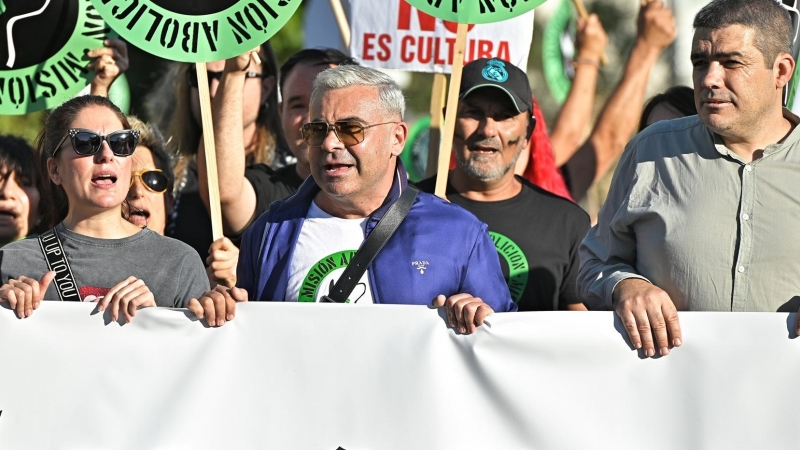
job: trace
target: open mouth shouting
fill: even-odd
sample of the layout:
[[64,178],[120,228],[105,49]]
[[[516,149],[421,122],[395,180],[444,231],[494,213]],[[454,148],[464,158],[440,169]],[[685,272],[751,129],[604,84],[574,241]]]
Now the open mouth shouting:
[[149,219],[151,214],[149,210],[143,206],[133,203],[129,203],[129,208],[128,221],[138,226],[142,227],[147,226]]
[[102,189],[110,189],[116,186],[117,179],[117,175],[113,171],[107,170],[100,170],[102,171],[95,172],[92,177],[91,180],[93,186]]

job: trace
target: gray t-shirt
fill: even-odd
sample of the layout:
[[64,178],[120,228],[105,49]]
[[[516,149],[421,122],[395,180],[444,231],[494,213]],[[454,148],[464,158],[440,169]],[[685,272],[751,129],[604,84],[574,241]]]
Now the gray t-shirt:
[[[164,307],[186,307],[190,298],[198,298],[209,289],[209,282],[202,262],[197,253],[189,246],[177,240],[162,236],[146,228],[132,236],[120,239],[99,239],[77,234],[67,229],[60,223],[56,228],[82,298],[89,295],[102,296],[111,288],[131,275],[143,280],[154,295],[157,305]],[[0,249],[0,277],[5,285],[10,277],[17,278],[23,276],[38,279],[49,270],[37,238],[29,238],[8,244]],[[45,296],[45,300],[59,300],[56,285],[53,281],[49,286]]]

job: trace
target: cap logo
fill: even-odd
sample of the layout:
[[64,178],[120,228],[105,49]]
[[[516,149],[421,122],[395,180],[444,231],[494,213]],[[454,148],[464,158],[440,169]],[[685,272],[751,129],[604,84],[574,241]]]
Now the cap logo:
[[492,59],[487,62],[487,64],[482,71],[482,76],[487,80],[501,83],[506,81],[509,75],[505,67],[505,63],[496,59]]

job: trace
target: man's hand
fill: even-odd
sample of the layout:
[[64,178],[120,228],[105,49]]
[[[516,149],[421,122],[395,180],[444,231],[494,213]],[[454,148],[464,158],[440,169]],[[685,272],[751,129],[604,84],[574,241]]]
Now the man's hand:
[[10,279],[8,283],[0,286],[0,303],[4,302],[8,302],[11,308],[15,310],[19,318],[25,318],[30,316],[33,310],[37,309],[45,294],[48,287],[57,274],[53,271],[49,271],[44,274],[40,280],[22,276],[17,279]]
[[236,282],[236,269],[238,261],[239,250],[228,238],[222,237],[212,243],[209,249],[209,255],[206,260],[207,266],[207,274],[212,288],[221,285],[231,288],[235,286]]
[[484,319],[489,315],[494,313],[491,307],[478,298],[466,293],[461,293],[447,298],[443,295],[439,295],[433,302],[433,306],[438,308],[444,307],[449,325],[460,333],[469,334],[475,332],[476,328],[484,323]]
[[117,77],[126,71],[129,66],[129,62],[126,43],[118,39],[108,39],[104,41],[104,47],[89,51],[86,55],[93,60],[89,65],[89,69],[94,71],[95,75],[91,83],[90,94],[97,95],[108,97],[110,87]]
[[669,46],[676,39],[677,32],[674,18],[671,10],[665,6],[661,0],[654,0],[643,5],[639,14],[637,26],[637,41],[641,42],[651,47],[659,52]]
[[577,24],[576,37],[577,59],[586,59],[595,61],[599,64],[607,46],[608,42],[608,37],[597,15],[592,13],[587,19],[579,19]]
[[146,285],[143,280],[130,276],[110,289],[106,295],[98,302],[98,311],[103,311],[110,305],[110,311],[112,320],[117,321],[119,316],[120,310],[124,315],[127,323],[131,322],[138,308],[143,307],[153,307],[157,306],[153,294]]
[[203,294],[199,299],[191,299],[187,308],[201,319],[205,317],[209,326],[221,326],[235,317],[235,307],[237,302],[244,302],[248,301],[248,294],[246,290],[241,288],[235,287],[231,289],[224,286],[218,285],[214,289]]
[[669,354],[670,343],[675,347],[679,347],[682,343],[682,336],[676,308],[666,292],[644,280],[631,278],[619,282],[614,289],[613,298],[616,313],[620,318],[634,347],[638,349],[643,348],[646,356],[651,357],[655,355],[653,334],[661,356]]

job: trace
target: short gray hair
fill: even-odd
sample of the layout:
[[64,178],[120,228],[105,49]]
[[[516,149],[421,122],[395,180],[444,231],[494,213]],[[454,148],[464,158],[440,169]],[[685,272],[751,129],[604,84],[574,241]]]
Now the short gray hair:
[[404,117],[405,107],[405,100],[402,90],[392,77],[372,68],[354,65],[341,65],[336,67],[327,69],[317,75],[313,85],[313,90],[311,98],[312,102],[327,91],[345,88],[352,86],[371,86],[378,89],[381,105],[387,111],[398,114],[402,121]]

